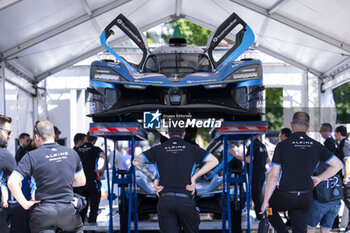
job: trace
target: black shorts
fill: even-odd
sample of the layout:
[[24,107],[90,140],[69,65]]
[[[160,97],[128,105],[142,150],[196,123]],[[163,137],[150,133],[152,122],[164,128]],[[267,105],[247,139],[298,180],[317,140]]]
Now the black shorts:
[[30,218],[29,222],[30,222],[31,233],[37,233],[45,230],[45,233],[54,233],[58,227],[59,228],[64,231],[83,233],[83,224],[80,215],[76,213],[74,206],[70,203],[65,204],[63,203],[40,203],[31,208],[30,214]]

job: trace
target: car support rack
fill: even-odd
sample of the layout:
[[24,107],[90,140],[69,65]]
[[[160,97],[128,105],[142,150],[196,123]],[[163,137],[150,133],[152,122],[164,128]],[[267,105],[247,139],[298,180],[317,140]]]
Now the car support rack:
[[[250,207],[251,193],[252,173],[252,169],[253,165],[250,162],[250,171],[248,176],[247,170],[247,166],[245,149],[243,150],[244,163],[244,167],[243,174],[239,177],[231,177],[228,167],[228,149],[227,140],[243,140],[243,148],[245,148],[246,141],[246,140],[251,139],[250,149],[250,161],[253,161],[253,139],[255,135],[259,135],[267,133],[267,121],[255,121],[253,122],[222,122],[221,128],[212,128],[211,135],[214,140],[223,140],[224,149],[223,160],[224,160],[223,173],[223,180],[222,203],[222,233],[226,232],[226,216],[228,220],[228,232],[231,233],[232,231],[231,220],[231,214],[230,185],[235,185],[237,188],[237,184],[242,185],[244,182],[246,185],[246,190],[245,195],[247,211],[247,232],[250,232],[250,219],[249,215]],[[235,228],[233,232],[237,233],[242,231]],[[235,189],[235,197],[237,195],[237,191]],[[241,193],[241,201],[244,194]],[[241,217],[241,211],[240,214]]]
[[[135,167],[131,164],[129,171],[120,171],[115,169],[115,147],[114,149],[112,175],[110,178],[108,163],[106,158],[107,182],[109,207],[110,211],[109,216],[109,233],[113,233],[113,202],[116,198],[114,191],[114,184],[118,184],[118,187],[121,187],[120,203],[119,208],[125,208],[128,210],[127,227],[124,221],[126,216],[120,216],[121,219],[120,232],[126,232],[130,233],[131,221],[131,216],[133,213],[134,227],[134,232],[138,233],[137,208],[137,200]],[[137,123],[90,123],[90,133],[95,136],[104,137],[105,143],[105,153],[107,159],[107,139],[111,139],[115,142],[118,140],[129,141],[131,146],[131,162],[134,158],[135,140],[147,140],[147,132]]]

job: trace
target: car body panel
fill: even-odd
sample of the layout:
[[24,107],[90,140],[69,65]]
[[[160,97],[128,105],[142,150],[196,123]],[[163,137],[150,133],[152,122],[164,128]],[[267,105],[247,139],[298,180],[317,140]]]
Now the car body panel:
[[[258,70],[262,63],[258,60],[251,60],[244,62],[230,62],[223,67],[221,72],[214,73],[204,72],[189,74],[184,77],[180,80],[171,80],[163,74],[153,73],[131,73],[124,64],[111,64],[99,61],[94,61],[91,65],[91,80],[94,81],[102,81],[107,83],[122,84],[128,84],[148,86],[177,87],[183,87],[205,85],[219,84],[240,82],[257,79],[259,80],[257,84],[262,84],[261,75],[261,70]],[[243,63],[246,65],[256,65],[257,69],[256,72],[248,73],[249,77],[242,77],[234,79],[225,80],[239,69]],[[119,76],[115,80],[111,79],[112,75]],[[109,74],[102,68],[106,68],[110,70]],[[91,86],[95,85],[93,81]]]
[[[135,121],[143,118],[143,111],[153,111],[160,110],[165,113],[181,113],[190,114],[196,118],[222,118],[226,120],[238,120],[242,117],[248,116],[244,119],[260,120],[262,112],[262,97],[263,85],[261,60],[251,59],[246,59],[239,61],[235,61],[254,41],[254,35],[251,29],[243,20],[234,13],[228,17],[208,39],[208,45],[206,49],[191,45],[187,45],[184,38],[172,38],[167,45],[160,46],[152,51],[148,49],[142,34],[137,29],[126,17],[120,14],[105,28],[100,38],[101,44],[116,58],[118,62],[108,60],[95,61],[91,64],[90,75],[90,86],[88,90],[91,96],[91,116],[94,122],[118,122]],[[110,41],[115,33],[123,33],[132,40],[142,52],[142,58],[138,64],[130,63],[111,48]],[[220,57],[216,57],[215,52],[228,37],[236,39],[229,44],[230,48]]]

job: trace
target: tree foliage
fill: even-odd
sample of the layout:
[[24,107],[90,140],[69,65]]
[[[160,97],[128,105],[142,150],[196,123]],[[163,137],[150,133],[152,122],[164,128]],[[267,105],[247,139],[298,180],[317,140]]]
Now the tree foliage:
[[283,88],[266,88],[266,119],[268,123],[269,130],[279,130],[282,128],[283,124]]
[[350,103],[349,99],[350,95],[350,82],[348,82],[334,89],[333,90],[333,94],[336,105],[337,119],[337,123],[343,124],[345,123],[349,123],[350,121]]
[[165,42],[166,42],[170,41],[168,40],[173,37],[173,30],[174,30],[176,26],[178,26],[180,30],[183,37],[186,38],[188,44],[199,46],[205,46],[209,37],[211,33],[211,31],[207,29],[197,25],[184,19],[179,19],[177,20],[173,20],[166,23],[165,22],[166,29],[167,27],[167,32],[161,35]]
[[197,133],[197,135],[201,135],[203,139],[204,143],[204,147],[206,147],[209,143],[211,140],[209,132],[210,134],[210,128],[198,128]]

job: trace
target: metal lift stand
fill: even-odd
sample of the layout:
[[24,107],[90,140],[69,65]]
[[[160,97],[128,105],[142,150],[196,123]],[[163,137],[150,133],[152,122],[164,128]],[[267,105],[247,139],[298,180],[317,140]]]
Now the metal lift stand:
[[[221,128],[214,129],[213,134],[214,134],[213,138],[217,140],[223,140],[224,144],[223,192],[222,195],[223,199],[222,222],[222,232],[226,232],[226,214],[227,214],[229,226],[229,233],[232,233],[231,220],[230,195],[230,185],[246,183],[247,221],[247,232],[250,232],[250,222],[249,215],[251,192],[250,193],[252,179],[251,175],[247,179],[246,156],[244,149],[244,176],[232,178],[228,171],[228,161],[227,140],[243,140],[245,145],[245,141],[250,137],[252,142],[251,145],[251,162],[253,157],[253,139],[254,135],[267,133],[267,123],[260,121],[258,122],[223,122]],[[117,140],[126,140],[131,141],[131,162],[134,158],[134,151],[135,139],[142,140],[147,139],[147,133],[136,123],[90,123],[90,131],[92,135],[105,137],[105,151],[107,157],[107,138],[111,139],[115,142]],[[131,213],[134,213],[134,233],[138,232],[137,211],[137,203],[136,180],[135,169],[133,165],[130,166],[129,175],[125,178],[118,178],[113,162],[112,177],[111,179],[107,171],[107,176],[108,196],[110,212],[109,227],[109,233],[113,233],[113,201],[116,197],[114,193],[114,184],[123,185],[128,185],[129,188],[128,197],[128,233],[130,232],[131,222]],[[108,170],[108,161],[106,158],[106,169]],[[250,175],[252,173],[252,162],[250,167]],[[115,152],[114,154],[113,161],[115,161]]]
[[116,198],[116,195],[114,193],[114,184],[123,185],[127,185],[129,189],[128,195],[128,229],[128,233],[130,233],[131,223],[131,214],[134,214],[134,233],[138,233],[137,208],[136,176],[134,167],[132,164],[129,170],[129,174],[126,178],[122,177],[118,177],[119,172],[117,172],[114,165],[115,159],[115,145],[114,148],[113,160],[112,173],[112,177],[110,177],[109,170],[107,155],[107,139],[111,139],[115,142],[117,140],[126,140],[131,141],[131,162],[134,158],[134,151],[135,139],[142,140],[147,139],[147,134],[141,127],[138,123],[90,123],[90,131],[92,135],[96,136],[100,136],[104,137],[105,145],[106,162],[107,178],[107,183],[109,207],[110,211],[109,218],[109,233],[113,233],[113,202]]
[[[253,147],[253,140],[255,135],[262,134],[266,133],[267,129],[267,123],[264,121],[260,121],[258,122],[223,122],[221,128],[214,129],[212,133],[213,138],[217,140],[223,140],[224,148],[224,153],[223,182],[222,205],[222,233],[226,232],[226,215],[227,213],[228,225],[228,232],[231,233],[232,232],[231,219],[231,210],[230,203],[231,205],[230,194],[230,185],[232,184],[236,185],[239,184],[246,183],[246,189],[247,223],[247,232],[250,232],[250,220],[249,215],[250,209],[251,189],[252,175]],[[245,149],[243,151],[244,163],[244,168],[243,175],[238,178],[232,178],[230,173],[228,171],[228,155],[227,140],[243,140],[243,144],[244,148],[245,148],[246,140],[250,138],[251,140],[250,160],[249,173],[250,174],[247,179],[247,166]],[[241,196],[240,200],[242,200],[242,192]],[[235,190],[236,193],[238,190]]]
[[107,198],[109,202],[110,213],[109,224],[109,232],[113,232],[113,217],[112,213],[113,201],[113,196],[112,198],[113,193],[111,191],[109,172],[108,158],[107,151],[107,137],[104,137],[105,151],[105,159],[107,175],[107,187],[108,191]]

